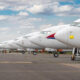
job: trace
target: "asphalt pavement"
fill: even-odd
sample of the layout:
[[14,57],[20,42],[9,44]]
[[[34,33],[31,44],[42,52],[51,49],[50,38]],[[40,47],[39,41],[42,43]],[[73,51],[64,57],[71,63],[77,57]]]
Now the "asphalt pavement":
[[0,54],[0,80],[80,80],[80,61],[71,61],[70,57],[72,56],[70,55],[60,55],[59,58],[54,58],[52,54],[45,54],[41,53],[43,54],[34,55],[26,53],[26,54],[17,53],[14,53],[10,54]]

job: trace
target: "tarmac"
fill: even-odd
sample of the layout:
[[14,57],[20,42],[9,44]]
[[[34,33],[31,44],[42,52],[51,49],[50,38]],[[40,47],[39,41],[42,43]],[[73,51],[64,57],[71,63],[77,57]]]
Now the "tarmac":
[[34,55],[26,53],[27,54],[16,53],[13,53],[9,54],[0,54],[0,80],[80,80],[80,61],[71,61],[70,57],[72,56],[70,55],[65,55],[67,54],[63,55],[65,54],[59,56],[59,58],[54,58],[52,54],[45,54],[41,53],[43,54]]

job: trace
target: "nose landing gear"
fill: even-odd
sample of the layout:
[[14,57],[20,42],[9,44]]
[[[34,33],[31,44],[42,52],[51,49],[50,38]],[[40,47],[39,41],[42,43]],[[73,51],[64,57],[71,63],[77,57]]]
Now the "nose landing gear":
[[59,56],[58,52],[56,52],[52,55],[55,57],[59,57]]
[[53,55],[55,57],[59,57],[59,53],[62,53],[63,51],[63,49],[56,49]]

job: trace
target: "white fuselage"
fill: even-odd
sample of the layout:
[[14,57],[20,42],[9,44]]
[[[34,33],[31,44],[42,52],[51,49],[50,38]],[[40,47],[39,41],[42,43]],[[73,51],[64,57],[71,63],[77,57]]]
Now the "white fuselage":
[[29,40],[25,38],[21,38],[23,39],[17,40],[16,44],[17,44],[22,47],[25,48],[43,48],[33,43]]
[[6,49],[10,48],[10,46],[6,44],[2,43],[0,45],[0,49]]
[[38,32],[33,32],[35,33],[28,34],[25,36],[24,36],[16,41],[16,45],[17,44],[22,47],[25,48],[33,48],[34,49],[39,48],[40,49],[45,47],[42,47],[31,42],[28,38],[34,37],[33,36],[38,34]]
[[58,40],[73,47],[80,48],[80,27],[76,27],[72,26],[73,27],[69,27],[59,31],[60,32],[57,32],[55,36],[57,40]]
[[46,29],[40,32],[40,34],[36,36],[34,36],[31,38],[29,38],[30,41],[36,44],[46,48],[53,48],[58,49],[67,48],[71,48],[71,47],[55,39],[49,39],[46,37],[52,34],[54,34],[58,31],[70,25],[62,25],[59,27],[60,26],[55,26],[51,28]]
[[13,40],[7,43],[10,47],[12,49],[20,49],[22,48],[18,45],[17,45],[15,40]]
[[4,43],[0,44],[0,48],[5,49],[20,49],[20,47],[16,44],[14,40],[9,40],[11,41],[2,42]]

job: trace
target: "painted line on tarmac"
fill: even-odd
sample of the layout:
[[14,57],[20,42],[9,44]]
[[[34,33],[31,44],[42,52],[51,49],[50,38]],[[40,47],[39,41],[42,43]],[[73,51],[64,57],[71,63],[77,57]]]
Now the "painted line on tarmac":
[[32,64],[32,62],[30,62],[18,61],[13,62],[7,61],[0,61],[0,64]]
[[67,63],[69,64],[62,63],[62,65],[63,65],[75,68],[80,68],[80,64],[71,64]]
[[19,70],[18,71],[16,70],[12,71],[14,70],[10,71],[9,70],[7,71],[3,71],[5,70],[1,71],[0,70],[0,74],[2,72],[37,72],[35,73],[39,72],[42,73],[40,72],[44,73],[43,72],[48,73],[52,73],[56,72],[54,73],[59,72],[70,72],[68,73],[76,72],[80,72],[80,70],[64,70],[52,71],[39,71],[27,70],[24,71],[23,69],[23,71]]

